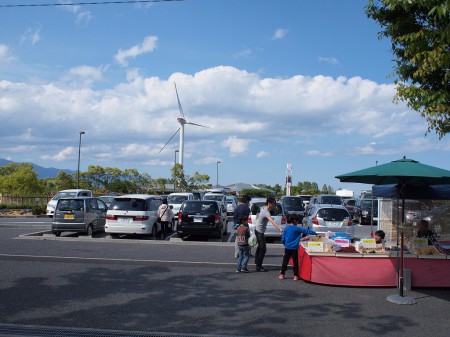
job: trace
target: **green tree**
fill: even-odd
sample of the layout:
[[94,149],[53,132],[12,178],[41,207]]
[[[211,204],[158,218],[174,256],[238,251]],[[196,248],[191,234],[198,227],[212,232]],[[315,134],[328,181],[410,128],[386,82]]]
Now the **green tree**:
[[76,183],[74,175],[72,174],[67,173],[63,171],[59,171],[54,182],[54,186],[57,190],[72,189],[76,187]]
[[205,174],[201,174],[196,171],[193,176],[189,176],[188,179],[188,188],[193,191],[199,191],[197,190],[207,189],[212,187],[212,184],[209,183],[210,177],[209,175]]
[[0,193],[12,196],[31,196],[42,195],[45,189],[43,182],[39,180],[37,174],[34,170],[33,165],[26,163],[12,163],[0,168]]
[[441,138],[450,131],[450,14],[450,0],[370,0],[366,7],[366,13],[368,17],[376,21],[381,26],[382,30],[379,34],[380,38],[386,37],[391,39],[391,46],[395,59],[396,65],[394,74],[397,90],[396,101],[405,101],[409,107],[419,112],[428,122],[428,132],[434,130]]
[[183,165],[176,163],[171,170],[174,181],[177,191],[186,191],[188,190],[188,186],[187,182],[186,177],[183,170]]

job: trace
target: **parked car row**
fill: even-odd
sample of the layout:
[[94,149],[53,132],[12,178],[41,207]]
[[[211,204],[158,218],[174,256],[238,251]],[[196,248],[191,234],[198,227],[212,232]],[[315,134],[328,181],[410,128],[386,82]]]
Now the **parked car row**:
[[132,234],[156,236],[161,230],[161,225],[157,220],[158,216],[157,211],[162,202],[161,196],[157,196],[141,194],[132,194],[128,195],[116,196],[108,207],[104,201],[99,198],[93,197],[78,196],[66,198],[60,198],[56,205],[52,223],[52,231],[56,236],[60,236],[62,232],[68,231],[90,235],[97,231],[103,231],[110,234],[111,237],[115,237],[121,234]]

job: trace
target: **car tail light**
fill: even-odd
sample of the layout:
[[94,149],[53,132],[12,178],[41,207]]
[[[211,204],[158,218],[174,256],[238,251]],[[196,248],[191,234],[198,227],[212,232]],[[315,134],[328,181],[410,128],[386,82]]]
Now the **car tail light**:
[[135,216],[134,221],[147,221],[149,218],[149,216],[143,216],[141,217],[136,217]]
[[348,224],[346,225],[351,226],[353,225],[353,219],[352,218],[348,218]]
[[182,213],[178,213],[178,221],[181,222],[182,220]]
[[281,218],[281,224],[286,224],[286,218],[287,217],[283,216]]
[[248,224],[252,224],[252,219],[250,215],[248,218]]
[[117,217],[114,215],[107,215],[106,218],[106,220],[117,220]]
[[312,218],[312,222],[314,226],[315,225],[318,226],[319,224],[318,218],[315,216]]
[[215,221],[216,225],[218,223],[220,223],[220,216],[221,215],[217,214],[215,216]]

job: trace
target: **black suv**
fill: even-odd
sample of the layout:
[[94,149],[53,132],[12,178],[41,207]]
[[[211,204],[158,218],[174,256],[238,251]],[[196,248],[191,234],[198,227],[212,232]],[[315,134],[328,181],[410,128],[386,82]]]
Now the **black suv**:
[[215,200],[191,200],[189,201],[185,201],[181,206],[178,215],[177,236],[181,238],[187,235],[204,235],[211,236],[222,239],[224,234],[227,232],[227,223],[224,223],[221,214],[222,213],[220,209],[221,205]]
[[[353,218],[355,222],[357,222],[362,225],[365,224],[369,224],[370,226],[372,215],[373,214],[373,224],[377,224],[378,212],[378,199],[358,199],[355,205]],[[373,208],[373,212],[372,211]]]

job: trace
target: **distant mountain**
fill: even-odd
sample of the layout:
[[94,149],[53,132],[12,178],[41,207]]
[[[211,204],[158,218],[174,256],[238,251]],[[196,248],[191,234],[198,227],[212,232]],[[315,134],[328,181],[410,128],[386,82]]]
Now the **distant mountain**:
[[[69,174],[75,173],[77,171],[65,169],[61,169],[53,168],[54,167],[47,168],[31,163],[29,164],[33,165],[35,171],[40,179],[47,178],[55,178],[57,175],[59,171],[63,171]],[[5,160],[7,159],[1,159],[0,157],[0,166],[4,166],[13,163],[13,161]]]

